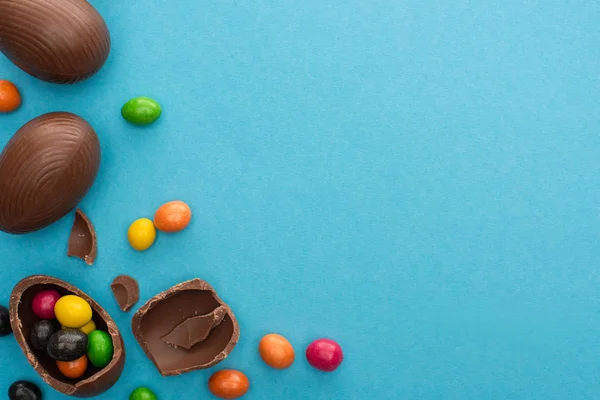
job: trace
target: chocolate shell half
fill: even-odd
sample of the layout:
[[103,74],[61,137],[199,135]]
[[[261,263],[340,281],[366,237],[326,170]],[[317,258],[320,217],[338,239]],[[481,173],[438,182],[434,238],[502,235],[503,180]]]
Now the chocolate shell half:
[[199,279],[194,279],[176,285],[152,298],[136,312],[131,323],[135,338],[163,376],[178,375],[195,370],[209,368],[225,359],[232,351],[238,342],[240,333],[237,321],[232,311],[218,296],[213,288],[206,282]]
[[[123,340],[115,323],[108,313],[96,302],[86,294],[77,288],[59,279],[42,275],[28,277],[19,282],[14,288],[10,298],[10,319],[15,338],[30,363],[43,380],[54,389],[64,394],[79,397],[90,397],[98,395],[106,391],[116,383],[120,376],[125,364],[125,352]],[[59,371],[54,360],[42,352],[37,352],[29,346],[28,340],[32,326],[39,318],[33,313],[31,305],[33,298],[40,290],[55,289],[64,295],[71,294],[79,296],[89,303],[93,311],[93,319],[98,329],[106,332],[112,337],[114,352],[112,361],[103,369],[94,368],[91,363],[82,378],[76,379],[65,378]]]

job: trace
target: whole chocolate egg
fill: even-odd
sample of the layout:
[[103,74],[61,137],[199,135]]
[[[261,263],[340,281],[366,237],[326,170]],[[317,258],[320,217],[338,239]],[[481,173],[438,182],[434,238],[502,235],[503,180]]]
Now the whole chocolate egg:
[[9,59],[24,71],[42,80],[57,83],[73,83],[86,79],[96,73],[104,65],[110,50],[110,36],[104,20],[93,6],[85,0],[0,0],[0,50]]
[[100,146],[98,138],[92,127],[82,118],[74,114],[63,112],[45,114],[30,121],[15,133],[0,155],[0,230],[15,234],[20,234],[38,230],[60,219],[76,206],[92,186],[100,166]]

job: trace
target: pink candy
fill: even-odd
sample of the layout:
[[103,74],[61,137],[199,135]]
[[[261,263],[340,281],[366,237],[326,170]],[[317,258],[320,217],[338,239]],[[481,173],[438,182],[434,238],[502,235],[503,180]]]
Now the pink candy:
[[35,315],[42,319],[50,320],[55,318],[55,314],[54,309],[56,303],[61,296],[61,294],[55,290],[44,290],[37,293],[33,299],[32,304],[32,309]]
[[343,353],[340,345],[334,341],[329,339],[318,339],[311,343],[306,350],[306,357],[310,365],[319,370],[329,372],[334,371],[343,362]]

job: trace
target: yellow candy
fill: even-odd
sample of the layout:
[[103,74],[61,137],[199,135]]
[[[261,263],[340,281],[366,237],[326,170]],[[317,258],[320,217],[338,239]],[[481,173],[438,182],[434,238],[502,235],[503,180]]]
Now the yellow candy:
[[62,326],[70,328],[80,328],[89,323],[92,318],[92,310],[90,306],[86,301],[79,297],[74,295],[67,295],[62,297],[56,302],[54,311],[57,319]]
[[92,319],[91,321],[79,329],[79,330],[83,332],[87,335],[91,332],[95,330],[96,330],[96,325],[94,321]]
[[133,222],[130,226],[128,230],[128,240],[130,244],[135,250],[142,251],[146,250],[151,247],[154,242],[156,238],[156,231],[155,227],[153,223],[150,219],[145,218],[141,218]]

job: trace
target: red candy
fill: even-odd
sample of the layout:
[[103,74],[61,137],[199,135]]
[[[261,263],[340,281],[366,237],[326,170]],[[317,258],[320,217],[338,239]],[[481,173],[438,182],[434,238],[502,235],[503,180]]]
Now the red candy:
[[306,357],[310,365],[319,370],[329,372],[334,371],[343,362],[343,353],[340,345],[334,341],[329,339],[318,339],[311,343],[306,350]]
[[32,304],[32,309],[35,315],[42,319],[50,320],[55,318],[55,314],[54,309],[56,303],[61,296],[59,292],[55,290],[44,290],[37,293],[33,299]]

